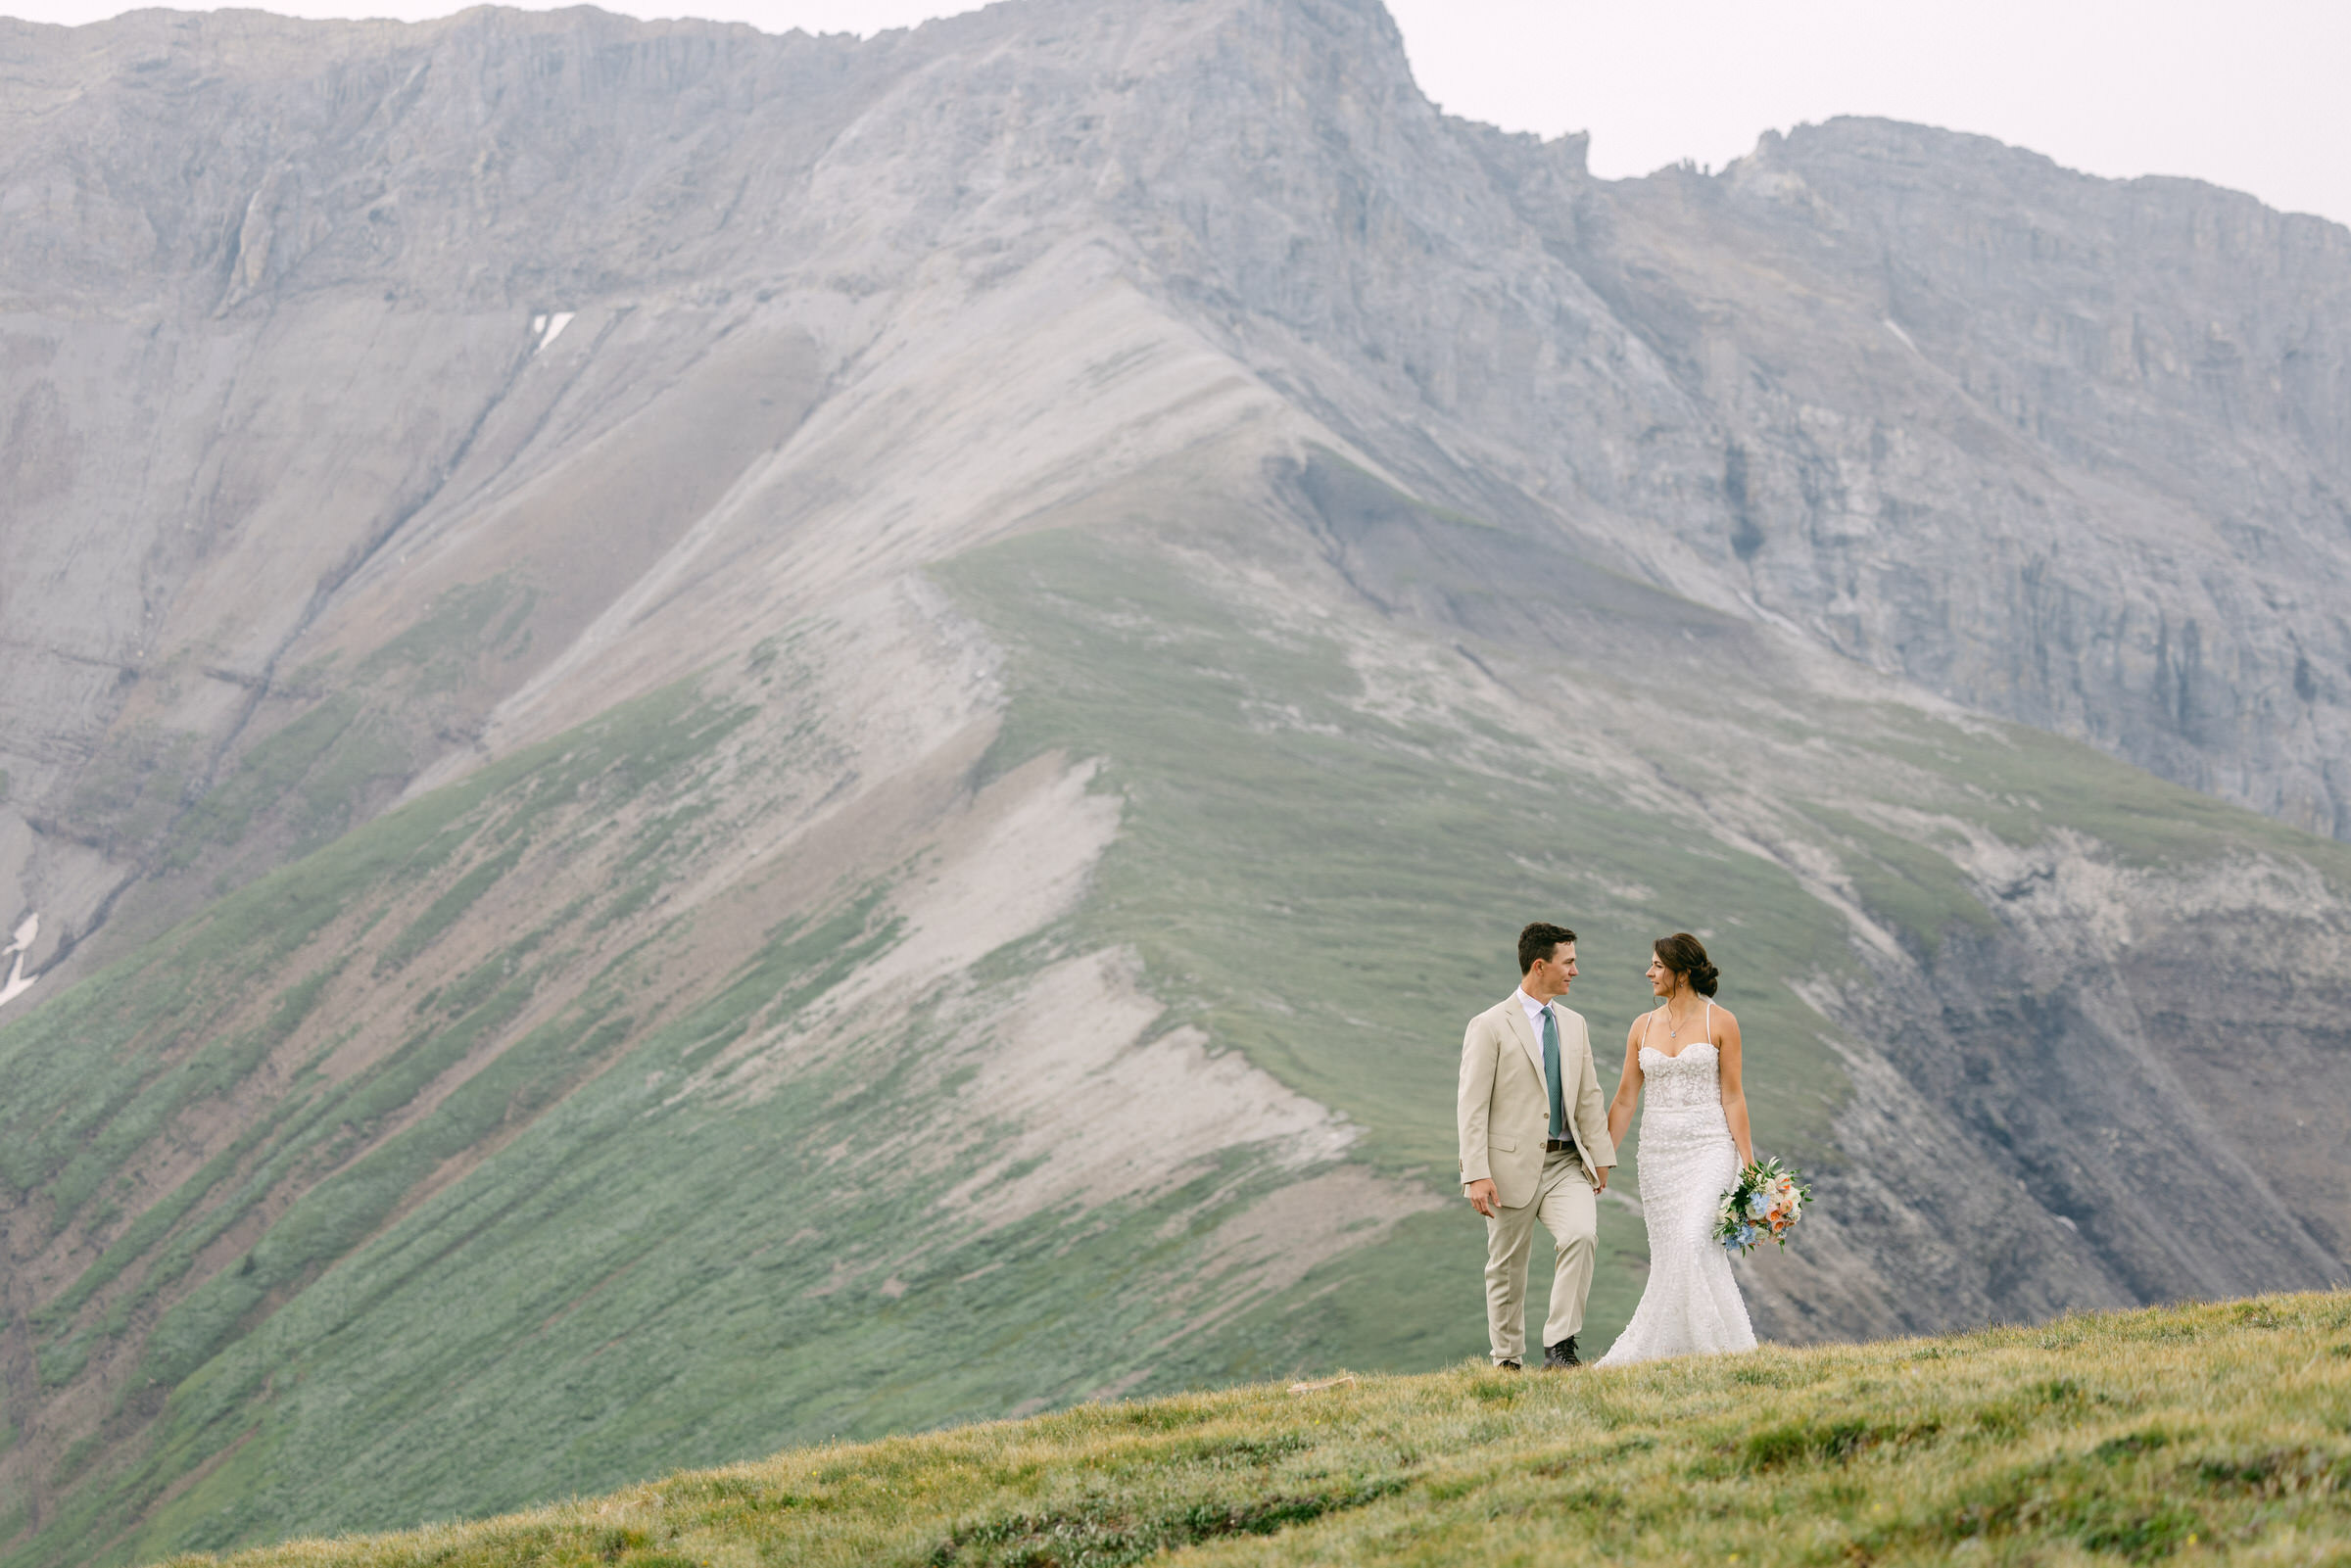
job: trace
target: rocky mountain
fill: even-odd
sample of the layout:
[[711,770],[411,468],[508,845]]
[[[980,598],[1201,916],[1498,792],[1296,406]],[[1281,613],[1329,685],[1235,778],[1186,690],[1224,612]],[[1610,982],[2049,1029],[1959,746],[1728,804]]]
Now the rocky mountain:
[[[73,1564],[480,1512],[772,1448],[1309,1367],[1424,1367],[1478,1351],[1477,1230],[1452,1194],[1450,1090],[1462,1018],[1509,986],[1511,935],[1539,913],[1585,932],[1579,1000],[1610,1052],[1641,1006],[1648,938],[1699,930],[1746,1026],[1758,1135],[1818,1174],[1802,1243],[1746,1272],[1760,1324],[1784,1340],[1863,1336],[2334,1281],[2351,1271],[2350,1043],[2351,233],[2186,181],[2099,182],[1984,140],[1864,119],[1799,129],[1720,173],[1594,180],[1579,143],[1506,136],[1432,110],[1374,0],[1015,0],[873,41],[482,8],[425,26],[144,12],[79,30],[0,24],[0,918],[15,934],[0,1020],[0,1561]],[[1604,1339],[1639,1292],[1636,1141],[1593,1309]]]

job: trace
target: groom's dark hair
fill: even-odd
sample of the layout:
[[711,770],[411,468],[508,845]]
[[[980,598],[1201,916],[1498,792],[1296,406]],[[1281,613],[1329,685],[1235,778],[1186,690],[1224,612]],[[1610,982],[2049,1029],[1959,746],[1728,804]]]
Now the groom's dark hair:
[[1537,961],[1551,958],[1559,945],[1576,941],[1576,934],[1570,929],[1551,923],[1538,922],[1526,926],[1519,934],[1517,947],[1520,974],[1524,975]]

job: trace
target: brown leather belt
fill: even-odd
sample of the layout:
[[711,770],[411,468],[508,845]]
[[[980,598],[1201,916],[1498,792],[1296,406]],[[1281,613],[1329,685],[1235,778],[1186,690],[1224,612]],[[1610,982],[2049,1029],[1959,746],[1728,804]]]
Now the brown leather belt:
[[1546,1153],[1574,1152],[1577,1146],[1572,1139],[1546,1139]]

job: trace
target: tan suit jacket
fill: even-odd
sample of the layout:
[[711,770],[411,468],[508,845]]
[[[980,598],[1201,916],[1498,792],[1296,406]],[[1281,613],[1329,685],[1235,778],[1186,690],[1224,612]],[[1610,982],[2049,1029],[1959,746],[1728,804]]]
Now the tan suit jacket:
[[[1471,1020],[1464,1034],[1457,1110],[1461,1183],[1494,1179],[1500,1205],[1516,1209],[1534,1200],[1544,1162],[1550,1111],[1540,1042],[1516,993]],[[1564,1108],[1588,1177],[1616,1161],[1584,1017],[1554,1000],[1551,1006],[1559,1025]]]

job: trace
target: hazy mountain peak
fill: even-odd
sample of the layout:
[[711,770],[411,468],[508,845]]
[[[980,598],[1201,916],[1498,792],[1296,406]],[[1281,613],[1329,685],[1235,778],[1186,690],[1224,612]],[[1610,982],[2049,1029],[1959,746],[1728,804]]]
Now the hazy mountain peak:
[[[9,1449],[0,1451],[0,1550],[49,1563],[472,1512],[776,1445],[1323,1363],[1434,1365],[1474,1336],[1445,1106],[1462,1018],[1508,989],[1510,934],[1537,912],[1587,929],[1596,1041],[1636,1016],[1647,933],[1699,930],[1751,1032],[1757,1128],[1822,1179],[1806,1247],[1748,1276],[1758,1324],[1782,1338],[1870,1334],[2333,1278],[2351,1235],[2339,1183],[2347,808],[2351,278],[2340,230],[2181,182],[2097,182],[1980,139],[1857,119],[1794,130],[1719,174],[1595,181],[1577,140],[1508,136],[1430,108],[1381,9],[1335,0],[1024,1],[868,40],[489,9],[419,26],[143,13],[91,28],[0,31],[0,922],[22,934],[0,1010]],[[1612,1206],[1596,1335],[1628,1308],[1640,1229]]]

